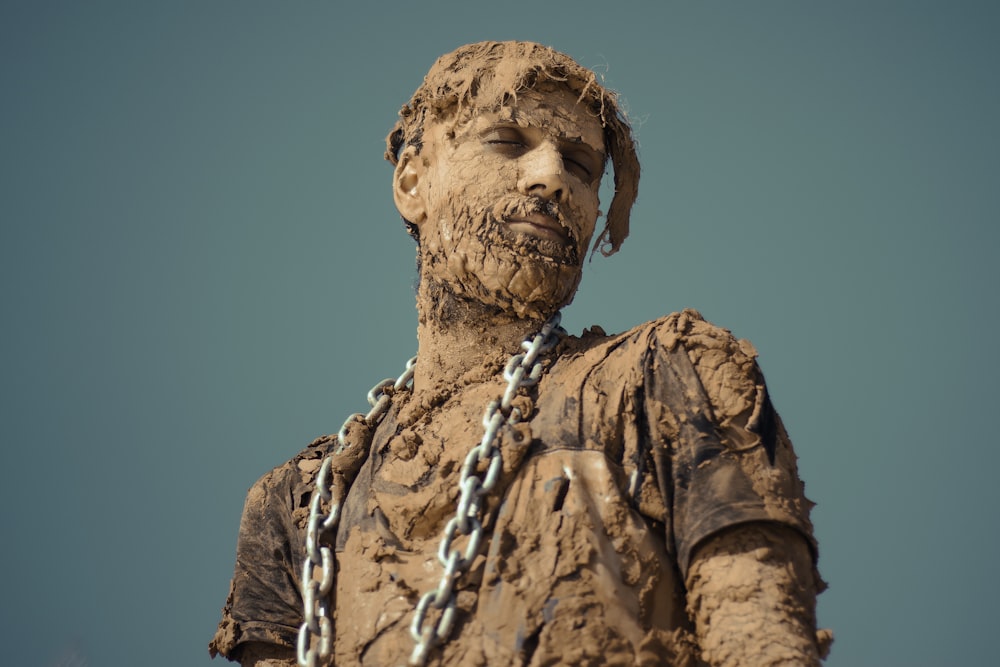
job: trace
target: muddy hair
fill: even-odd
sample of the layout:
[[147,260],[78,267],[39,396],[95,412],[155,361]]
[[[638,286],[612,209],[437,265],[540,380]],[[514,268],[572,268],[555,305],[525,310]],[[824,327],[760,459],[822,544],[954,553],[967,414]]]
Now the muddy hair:
[[[461,117],[462,110],[497,110],[510,101],[516,101],[517,93],[550,82],[567,88],[601,120],[608,156],[613,164],[615,191],[606,219],[605,227],[594,242],[593,248],[607,257],[617,252],[629,232],[629,215],[637,196],[640,169],[631,127],[618,102],[617,94],[603,87],[594,72],[580,65],[567,55],[537,43],[509,41],[505,42],[482,42],[463,46],[437,60],[409,101],[400,110],[399,119],[386,139],[386,159],[395,165],[403,148],[412,145],[420,152],[426,123]],[[410,234],[419,241],[414,224],[404,221]]]

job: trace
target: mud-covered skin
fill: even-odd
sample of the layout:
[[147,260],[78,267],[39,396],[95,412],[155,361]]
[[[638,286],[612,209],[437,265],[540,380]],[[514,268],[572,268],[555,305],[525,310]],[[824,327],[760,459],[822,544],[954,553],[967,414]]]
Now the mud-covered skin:
[[796,534],[780,525],[750,524],[725,531],[709,540],[696,552],[688,576],[688,610],[696,624],[698,641],[704,661],[716,667],[738,667],[750,664],[761,667],[810,667],[818,665],[828,651],[833,636],[827,631],[815,631],[815,604],[818,584],[808,584],[813,579],[812,558],[807,544]]
[[[737,633],[740,614],[757,615],[713,583],[724,564],[744,569],[768,595],[752,597],[754,603],[807,612],[796,627],[778,618],[773,630],[794,635],[775,644],[793,646],[811,620],[811,599],[819,582],[809,512],[790,442],[769,400],[752,346],[707,323],[695,311],[683,311],[611,337],[598,330],[567,339],[545,359],[542,382],[514,400],[524,419],[498,436],[505,463],[499,484],[484,505],[488,540],[456,587],[457,621],[447,642],[431,651],[430,665],[662,665],[703,666],[697,638],[704,640],[709,660],[730,661],[741,650],[748,665],[767,638],[750,625],[745,639],[726,645],[717,628]],[[348,488],[336,543],[335,665],[395,665],[405,663],[413,645],[408,629],[418,598],[441,580],[438,545],[445,523],[455,510],[461,461],[481,437],[483,408],[503,392],[503,364],[548,316],[573,298],[598,216],[599,164],[610,154],[617,188],[604,233],[610,254],[624,241],[639,174],[630,131],[612,96],[568,57],[532,43],[471,44],[439,59],[401,116],[388,141],[396,206],[419,242],[418,357],[411,396],[397,398],[376,432],[351,431],[349,453],[333,458],[337,490]],[[280,664],[295,642],[303,610],[298,584],[304,553],[306,514],[319,461],[333,450],[333,440],[325,437],[264,477],[249,492],[241,526],[232,591],[210,650],[249,664]],[[788,549],[756,547],[764,525],[783,527]]]
[[[399,113],[399,119],[386,139],[385,158],[396,166],[404,147],[413,148],[418,154],[425,143],[427,129],[436,124],[447,125],[484,111],[496,111],[517,102],[524,92],[554,83],[572,93],[576,99],[575,105],[599,120],[603,129],[605,149],[614,169],[614,194],[608,212],[605,226],[593,246],[605,255],[615,254],[628,235],[630,211],[637,196],[640,168],[631,129],[615,92],[605,89],[594,72],[583,67],[564,54],[542,45],[529,42],[505,41],[468,44],[438,58],[421,84]],[[404,219],[414,221],[401,209]]]
[[294,667],[298,664],[295,651],[287,647],[259,642],[250,642],[242,646],[239,660],[242,667]]
[[[601,123],[565,89],[522,90],[516,106],[478,113],[468,119],[437,123],[425,130],[425,144],[419,155],[414,147],[406,148],[396,169],[396,201],[406,218],[419,228],[422,281],[428,287],[428,304],[444,290],[474,303],[524,319],[541,320],[571,300],[582,276],[582,264],[599,214],[598,188],[603,170],[604,154]],[[536,220],[544,224],[535,226],[526,221]]]
[[[686,613],[685,577],[692,553],[712,554],[713,537],[762,521],[782,523],[807,556],[797,586],[814,587],[808,507],[795,473],[795,457],[768,400],[751,348],[689,310],[611,338],[596,333],[564,342],[535,394],[519,401],[527,422],[500,440],[505,456],[502,501],[490,503],[491,544],[459,587],[460,619],[451,641],[430,660],[434,665],[559,664],[696,665],[692,627]],[[440,578],[436,549],[443,524],[454,510],[458,463],[481,432],[481,409],[503,384],[470,377],[468,384],[429,413],[396,405],[374,437],[371,456],[356,479],[344,509],[339,537],[336,630],[336,665],[403,663],[412,647],[407,628],[417,598]],[[291,518],[308,499],[300,496],[316,453],[310,453],[266,479],[283,479],[288,490],[253,496],[287,500],[288,506],[261,513],[270,526],[300,524],[285,540],[290,551],[301,537],[302,517]],[[265,629],[293,641],[285,620],[277,630],[235,619],[237,638],[256,640]],[[285,577],[293,583],[294,561],[274,563],[273,547],[257,558],[288,569]],[[260,614],[241,607],[238,594],[232,616]],[[710,596],[699,598],[699,609],[711,609]],[[246,579],[261,580],[263,576],[249,572]],[[216,645],[226,655],[235,647]],[[275,592],[276,600],[293,591]]]

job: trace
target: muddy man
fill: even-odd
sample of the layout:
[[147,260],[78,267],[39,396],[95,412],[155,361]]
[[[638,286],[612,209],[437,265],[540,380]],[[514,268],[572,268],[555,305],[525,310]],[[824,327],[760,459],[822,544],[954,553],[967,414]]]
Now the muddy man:
[[[823,585],[815,567],[817,552],[793,449],[769,398],[753,347],[687,309],[613,336],[595,327],[571,337],[558,326],[558,310],[572,301],[590,252],[615,253],[628,234],[630,210],[637,194],[639,167],[630,128],[614,96],[589,71],[561,53],[531,42],[470,44],[440,58],[405,107],[387,140],[395,203],[418,248],[418,355],[399,379],[375,386],[368,415],[351,415],[338,435],[318,439],[289,462],[269,472],[249,490],[242,519],[232,588],[210,650],[246,666],[325,665],[544,665],[817,666],[832,636],[815,628],[815,597]],[[600,233],[599,187],[608,161],[613,165],[615,193]]]

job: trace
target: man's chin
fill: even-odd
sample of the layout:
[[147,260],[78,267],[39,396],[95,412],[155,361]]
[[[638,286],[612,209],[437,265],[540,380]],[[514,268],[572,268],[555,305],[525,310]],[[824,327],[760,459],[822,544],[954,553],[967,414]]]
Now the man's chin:
[[494,287],[479,282],[465,281],[459,283],[451,280],[443,282],[426,279],[422,282],[427,298],[426,305],[434,309],[436,318],[439,322],[447,324],[469,312],[469,308],[525,319],[544,320],[571,301],[575,291],[575,283],[561,284],[559,289],[548,292],[541,290],[536,286],[529,288],[527,284],[517,283],[506,288]]
[[495,285],[481,284],[480,298],[493,301],[504,310],[515,313],[520,317],[547,317],[571,301],[579,284],[581,273],[579,268],[536,253],[531,253],[522,256],[519,270],[505,283],[498,281]]

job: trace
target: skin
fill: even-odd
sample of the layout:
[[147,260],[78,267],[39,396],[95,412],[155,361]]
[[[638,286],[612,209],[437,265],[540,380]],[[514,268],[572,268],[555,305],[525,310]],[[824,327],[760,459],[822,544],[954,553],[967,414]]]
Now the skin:
[[515,104],[496,111],[479,110],[465,118],[446,118],[425,128],[423,149],[405,148],[394,174],[394,198],[401,215],[419,228],[422,272],[418,296],[418,360],[414,381],[415,404],[426,406],[474,368],[505,360],[525,337],[536,332],[544,320],[572,299],[582,275],[582,264],[599,215],[598,191],[604,164],[603,130],[600,122],[576,102],[576,96],[563,88],[521,91]]
[[715,667],[736,667],[747,664],[751,656],[753,665],[763,667],[806,667],[820,665],[820,651],[815,632],[815,607],[816,589],[812,577],[812,557],[803,538],[789,529],[778,525],[750,524],[718,534],[698,550],[688,574],[688,613],[695,621],[697,638],[703,660]]
[[[519,92],[515,103],[498,110],[479,110],[457,117],[447,117],[426,126],[421,149],[409,145],[401,155],[393,177],[394,200],[401,215],[419,229],[422,273],[418,295],[418,360],[414,379],[413,410],[435,408],[442,394],[485,367],[497,367],[553,312],[572,300],[582,275],[582,266],[600,213],[598,191],[606,160],[602,126],[567,89],[549,87]],[[711,538],[696,551],[687,580],[690,614],[705,662],[715,666],[746,665],[751,655],[754,665],[816,665],[819,661],[814,631],[815,584],[805,540],[785,528],[749,523]],[[240,663],[260,667],[284,667],[297,664],[292,650],[254,642],[243,647]]]
[[599,213],[598,189],[604,165],[603,131],[598,119],[587,114],[570,91],[560,89],[543,92],[531,90],[519,93],[517,104],[497,111],[479,111],[470,118],[449,119],[428,126],[422,151],[407,147],[396,170],[395,202],[404,217],[417,225],[421,237],[422,279],[443,286],[455,294],[522,318],[541,319],[571,300],[582,273],[582,262]]
[[248,642],[241,647],[240,663],[242,667],[294,667],[298,664],[294,649],[261,642]]

